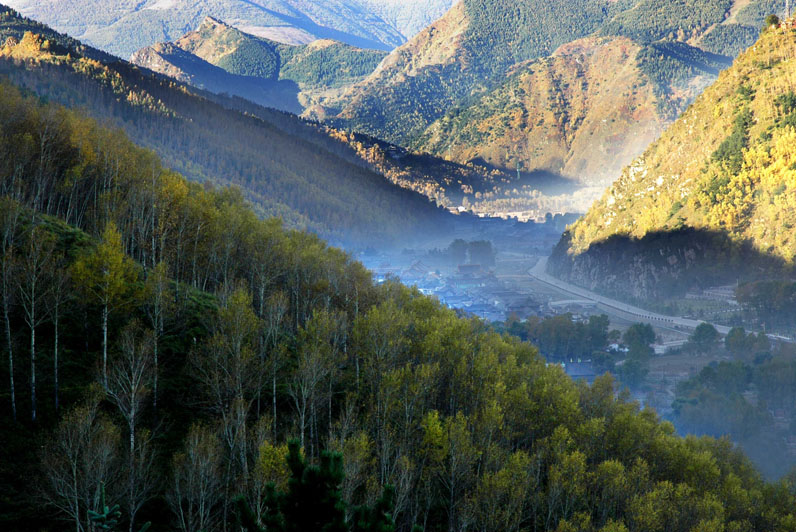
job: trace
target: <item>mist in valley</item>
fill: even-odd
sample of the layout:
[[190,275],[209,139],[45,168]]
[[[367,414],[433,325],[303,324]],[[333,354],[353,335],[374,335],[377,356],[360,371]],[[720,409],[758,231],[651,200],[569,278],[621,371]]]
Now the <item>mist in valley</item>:
[[785,0],[566,0],[214,0],[203,2],[96,0],[15,0],[0,9],[0,531],[97,532],[793,532],[796,528],[796,91],[796,23]]

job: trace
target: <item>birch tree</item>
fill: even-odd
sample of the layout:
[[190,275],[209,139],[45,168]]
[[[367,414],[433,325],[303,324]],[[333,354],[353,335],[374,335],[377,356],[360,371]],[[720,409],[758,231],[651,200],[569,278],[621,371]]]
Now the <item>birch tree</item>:
[[35,422],[37,418],[37,398],[36,394],[37,378],[37,358],[36,335],[37,327],[43,323],[47,315],[45,309],[45,300],[52,288],[51,282],[52,272],[52,261],[55,245],[55,240],[52,234],[40,227],[35,227],[28,233],[28,241],[19,259],[19,272],[16,279],[25,322],[29,330],[30,370],[31,420]]
[[228,453],[225,470],[224,513],[229,510],[231,497],[239,490],[249,476],[248,430],[247,425],[250,410],[259,388],[259,375],[262,370],[259,358],[256,354],[256,338],[262,324],[253,311],[251,294],[244,288],[239,288],[222,297],[224,302],[210,325],[212,336],[204,345],[192,354],[192,366],[206,393],[210,410],[221,416],[221,434]]
[[14,370],[14,345],[10,317],[15,298],[15,272],[14,247],[20,211],[19,204],[9,199],[0,198],[0,296],[2,305],[5,334],[5,341],[9,367],[10,395],[13,418],[16,422],[17,416]]
[[299,344],[297,356],[297,365],[290,382],[289,391],[298,420],[301,447],[304,447],[307,428],[311,428],[311,441],[317,439],[317,410],[322,398],[322,386],[334,369],[338,352],[337,340],[340,335],[342,320],[341,316],[327,311],[317,311],[299,332]]
[[143,432],[138,440],[138,424],[147,399],[150,393],[150,386],[152,378],[152,355],[154,339],[152,331],[142,331],[140,325],[134,322],[126,327],[122,332],[121,337],[120,353],[112,362],[107,378],[107,392],[109,397],[118,408],[127,425],[128,434],[126,498],[130,532],[132,532],[136,514],[149,497],[153,486],[153,479],[151,473],[152,450],[151,434]]
[[53,325],[53,369],[54,391],[54,404],[56,412],[60,409],[60,399],[59,395],[60,387],[60,330],[61,320],[72,298],[71,283],[71,272],[66,266],[66,258],[61,256],[52,269],[51,288],[46,302],[50,319]]
[[126,256],[122,247],[121,236],[115,225],[111,222],[106,225],[100,243],[93,249],[79,258],[72,267],[72,273],[76,286],[101,307],[102,311],[101,321],[102,337],[102,367],[103,385],[106,389],[108,385],[107,367],[108,355],[108,321],[111,313],[133,300],[135,295],[133,284],[137,277],[136,267],[133,261]]
[[159,369],[159,350],[160,340],[164,332],[166,316],[173,310],[173,296],[170,285],[170,280],[168,274],[168,267],[165,262],[160,262],[150,271],[145,287],[145,297],[146,303],[145,308],[149,323],[153,331],[152,342],[153,354],[153,389],[152,393],[153,403],[153,408],[157,411]]
[[100,410],[102,394],[94,391],[84,403],[66,414],[56,429],[52,438],[43,448],[41,458],[45,480],[42,493],[46,501],[74,525],[75,532],[91,531],[88,515],[88,510],[97,508],[101,484],[112,485],[118,477],[118,453],[120,438],[120,431]]
[[261,340],[261,357],[270,374],[272,403],[272,420],[274,433],[277,426],[277,383],[279,372],[281,371],[284,359],[284,350],[279,346],[284,334],[285,323],[289,302],[288,297],[282,292],[278,292],[268,297],[263,323],[263,334]]
[[172,464],[172,481],[165,498],[176,517],[177,525],[182,532],[196,532],[213,529],[216,520],[214,510],[218,504],[221,493],[221,478],[220,471],[223,454],[218,436],[210,429],[196,424],[191,427],[185,440],[184,450],[173,457]]

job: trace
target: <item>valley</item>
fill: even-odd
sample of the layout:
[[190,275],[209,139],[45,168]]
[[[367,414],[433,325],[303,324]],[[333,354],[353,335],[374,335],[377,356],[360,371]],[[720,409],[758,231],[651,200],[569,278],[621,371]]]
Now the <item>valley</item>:
[[796,23],[781,0],[110,0],[13,0],[0,8],[0,530],[62,532],[782,532],[796,532],[796,151]]

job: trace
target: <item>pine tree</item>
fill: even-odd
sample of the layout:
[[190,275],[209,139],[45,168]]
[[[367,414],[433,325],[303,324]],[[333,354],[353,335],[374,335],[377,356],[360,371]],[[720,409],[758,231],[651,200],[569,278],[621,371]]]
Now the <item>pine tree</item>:
[[298,441],[291,441],[289,445],[288,464],[291,471],[291,478],[288,485],[288,490],[284,497],[279,499],[281,503],[281,512],[284,516],[285,532],[297,532],[309,530],[316,530],[326,532],[343,532],[347,530],[345,523],[345,508],[340,489],[344,478],[342,456],[338,453],[325,451],[321,454],[319,466],[308,465],[300,450]]
[[90,521],[100,530],[108,531],[112,531],[118,523],[121,516],[121,512],[117,503],[110,507],[106,503],[105,484],[101,483],[101,492],[99,506],[98,510],[89,510],[88,512]]
[[[109,507],[106,503],[105,487],[104,482],[101,486],[101,490],[99,506],[98,510],[88,510],[89,519],[95,528],[108,532],[113,532],[121,519],[121,512],[117,503]],[[151,522],[147,522],[140,528],[138,532],[145,532],[151,527]]]
[[392,486],[388,485],[384,487],[382,495],[372,508],[366,505],[359,506],[354,509],[351,527],[351,532],[393,532],[395,529],[395,523],[392,514],[394,503],[395,491]]
[[364,505],[353,508],[351,523],[345,523],[346,505],[342,498],[341,488],[344,478],[342,454],[328,451],[321,452],[320,465],[308,465],[300,449],[299,441],[289,441],[287,461],[292,474],[286,492],[278,491],[273,484],[268,486],[266,496],[267,511],[260,524],[244,497],[238,497],[235,501],[238,525],[248,532],[299,532],[311,530],[325,532],[394,532],[395,525],[392,515],[395,491],[391,486],[386,486],[381,497],[373,507]]

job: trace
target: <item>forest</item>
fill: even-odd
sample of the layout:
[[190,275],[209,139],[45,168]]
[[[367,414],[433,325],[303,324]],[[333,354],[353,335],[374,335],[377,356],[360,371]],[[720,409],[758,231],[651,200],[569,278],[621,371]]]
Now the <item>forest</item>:
[[713,24],[724,20],[725,13],[729,11],[733,4],[732,0],[701,0],[697,2],[682,0],[675,0],[665,3],[658,2],[654,0],[641,0],[633,9],[625,11],[606,24],[602,31],[611,34],[624,35],[643,42],[652,42],[664,39],[684,41],[701,33]]
[[637,59],[639,68],[652,82],[656,90],[657,105],[662,114],[669,119],[675,119],[682,113],[685,102],[677,101],[672,94],[683,89],[699,75],[717,76],[721,70],[731,65],[730,57],[706,52],[682,42],[660,42],[646,45],[641,51]]
[[444,228],[454,220],[424,197],[391,184],[314,125],[286,113],[261,108],[241,100],[203,93],[125,63],[94,60],[94,52],[81,54],[68,39],[53,32],[36,34],[37,25],[8,9],[0,14],[0,33],[7,38],[0,52],[0,74],[44,98],[74,108],[84,108],[96,119],[124,129],[137,143],[155,149],[167,165],[194,181],[238,186],[261,216],[280,216],[291,228],[305,228],[339,244],[393,243],[427,227]]
[[359,49],[339,43],[330,43],[324,46],[289,47],[280,47],[280,55],[282,64],[280,75],[283,79],[288,79],[311,86],[329,87],[336,88],[363,78],[374,71],[386,54],[380,51]]
[[752,26],[746,26],[739,24],[724,24],[718,26],[700,40],[700,47],[708,52],[727,55],[731,57],[735,57],[755,42],[759,36],[759,32],[756,25]]
[[548,366],[533,346],[474,319],[464,319],[414,290],[390,282],[377,287],[362,266],[310,234],[283,229],[276,220],[259,220],[237,190],[196,185],[164,167],[152,152],[135,146],[121,133],[4,84],[0,88],[0,195],[0,287],[3,339],[0,521],[4,530],[90,530],[114,521],[134,531],[151,522],[151,530],[233,530],[236,525],[296,528],[299,516],[328,514],[304,507],[309,479],[322,478],[336,509],[316,529],[353,530],[369,523],[383,530],[528,530],[589,531],[794,530],[794,486],[788,478],[769,484],[729,441],[679,436],[651,410],[643,410],[606,375],[590,386],[572,382],[558,367]]
[[681,430],[718,436],[727,435],[751,456],[768,475],[777,475],[793,465],[793,458],[788,452],[793,443],[793,430],[796,425],[796,411],[793,406],[796,381],[796,366],[791,353],[773,354],[766,341],[754,335],[747,335],[741,328],[735,328],[727,338],[726,349],[734,355],[734,361],[708,365],[696,376],[678,384],[674,406],[674,420]]

